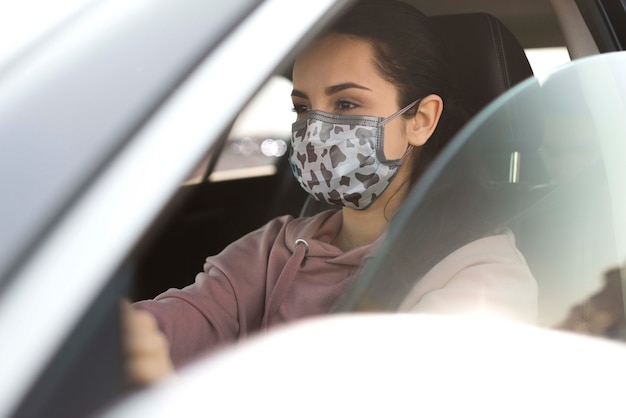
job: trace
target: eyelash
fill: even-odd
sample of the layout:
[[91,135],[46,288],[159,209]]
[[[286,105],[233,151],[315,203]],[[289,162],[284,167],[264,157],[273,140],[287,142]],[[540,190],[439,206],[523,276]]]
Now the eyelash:
[[307,112],[308,111],[308,107],[306,105],[300,104],[294,104],[294,106],[292,110],[294,112],[298,115],[300,115]]
[[[338,100],[335,105],[336,111],[341,112],[349,111],[354,109],[358,107],[355,103],[345,100]],[[308,106],[304,104],[294,104],[292,111],[299,115],[308,112]]]
[[357,105],[352,102],[345,100],[338,100],[336,104],[336,108],[339,110],[343,111],[347,111],[352,110],[358,107]]

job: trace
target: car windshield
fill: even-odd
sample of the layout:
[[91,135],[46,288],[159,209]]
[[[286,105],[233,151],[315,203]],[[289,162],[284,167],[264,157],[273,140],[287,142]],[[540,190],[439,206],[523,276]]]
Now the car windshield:
[[430,268],[446,256],[468,242],[506,229],[513,232],[517,246],[525,258],[538,284],[538,321],[540,325],[586,332],[594,327],[592,311],[602,311],[604,320],[596,333],[620,337],[625,328],[620,275],[626,256],[626,168],[623,160],[626,154],[626,53],[613,53],[581,60],[565,66],[543,79],[529,79],[492,103],[463,130],[428,171],[412,192],[403,209],[394,220],[380,254],[370,262],[339,309],[397,309],[408,292]]

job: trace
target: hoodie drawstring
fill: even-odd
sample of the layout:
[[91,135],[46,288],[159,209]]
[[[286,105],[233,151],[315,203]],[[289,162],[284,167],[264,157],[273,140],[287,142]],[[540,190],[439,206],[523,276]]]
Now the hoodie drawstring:
[[295,248],[293,253],[285,265],[278,278],[275,286],[266,305],[261,327],[263,328],[267,327],[270,316],[276,312],[280,306],[295,277],[298,270],[302,264],[309,249],[308,243],[303,239],[297,239],[295,242]]

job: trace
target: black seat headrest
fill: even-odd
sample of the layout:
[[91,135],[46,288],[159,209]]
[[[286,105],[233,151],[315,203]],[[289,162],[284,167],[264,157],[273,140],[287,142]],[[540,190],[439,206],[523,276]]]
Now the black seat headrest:
[[511,32],[495,17],[486,13],[470,13],[466,14],[431,16],[440,31],[440,35],[449,52],[449,58],[454,71],[459,75],[459,98],[469,116],[473,116],[493,100],[511,87],[534,75],[523,48]]

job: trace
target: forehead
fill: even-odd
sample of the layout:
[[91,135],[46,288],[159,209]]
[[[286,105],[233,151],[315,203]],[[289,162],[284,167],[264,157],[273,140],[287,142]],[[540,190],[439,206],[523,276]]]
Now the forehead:
[[330,34],[316,41],[301,53],[294,64],[293,77],[294,85],[312,82],[321,82],[331,85],[340,82],[363,80],[374,77],[381,78],[375,65],[373,48],[370,42],[362,38],[340,34]]

